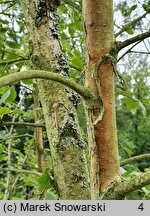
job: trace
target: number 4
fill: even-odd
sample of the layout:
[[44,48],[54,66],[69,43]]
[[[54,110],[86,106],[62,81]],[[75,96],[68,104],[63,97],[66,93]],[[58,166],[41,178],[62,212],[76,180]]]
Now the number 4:
[[144,209],[143,203],[141,203],[138,208],[139,210],[143,211]]

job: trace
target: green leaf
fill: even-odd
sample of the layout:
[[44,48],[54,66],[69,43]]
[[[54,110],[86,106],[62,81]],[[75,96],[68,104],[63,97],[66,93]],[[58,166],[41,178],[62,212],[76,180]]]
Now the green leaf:
[[142,4],[142,5],[144,9],[144,10],[148,11],[149,9],[149,4]]
[[0,109],[0,117],[3,117],[3,115],[8,114],[11,112],[11,109],[7,107],[3,107],[1,108]]
[[4,149],[3,145],[1,143],[0,145],[0,154],[3,153]]
[[71,36],[73,36],[75,32],[75,29],[73,25],[71,23],[68,27],[68,31]]
[[3,95],[0,100],[0,103],[4,103],[10,95],[10,91],[11,93],[10,89],[10,87]]
[[24,156],[21,152],[21,151],[15,148],[12,148],[13,155],[14,154],[24,157],[22,156]]
[[135,114],[137,110],[139,107],[139,103],[136,101],[132,99],[126,98],[125,101],[127,108],[132,112],[130,113]]
[[150,98],[145,98],[147,99],[143,99],[143,101],[145,105],[149,105],[150,103]]
[[19,44],[15,42],[10,41],[6,41],[6,44],[11,48],[16,49],[14,48],[19,49],[20,48],[20,44]]
[[146,109],[144,105],[140,100],[139,103],[139,104],[142,110],[142,113],[145,117],[146,115]]
[[126,14],[126,16],[132,15],[131,14],[137,7],[137,5],[133,5],[128,11]]
[[144,187],[148,190],[149,190],[150,193],[150,184],[148,185],[147,185]]
[[5,86],[5,87],[0,88],[0,94],[4,95],[3,94],[10,88],[9,86]]
[[10,89],[10,93],[5,102],[6,102],[10,103],[14,101],[17,95],[16,91],[14,86],[11,86]]
[[1,19],[0,18],[0,23],[7,24],[9,23],[9,21]]
[[46,170],[43,174],[38,180],[38,182],[44,189],[48,189],[51,188],[50,177],[48,170]]
[[7,32],[8,28],[5,27],[5,28],[0,27],[0,33],[4,33]]
[[45,198],[43,199],[48,200],[58,200],[58,195],[54,193],[49,190],[48,189],[45,195]]
[[83,61],[79,58],[72,58],[71,63],[72,61],[72,64],[80,68],[84,67],[83,66]]
[[3,95],[0,100],[0,103],[10,103],[14,101],[16,97],[17,96],[16,91],[14,87],[15,86],[12,86],[8,88],[8,89]]
[[124,147],[124,149],[129,156],[131,156],[133,153],[133,151],[130,151],[132,150],[127,147]]
[[31,79],[25,79],[27,80],[22,80],[21,82],[26,85],[32,85],[33,84],[33,80]]
[[141,101],[136,98],[134,100],[140,105],[138,106],[142,109],[142,113],[145,117],[146,113],[146,109],[144,105]]
[[7,159],[6,155],[2,154],[0,154],[0,163],[2,161],[6,161]]
[[126,31],[128,34],[133,35],[134,34],[134,30],[132,28],[128,28]]
[[24,111],[20,109],[16,109],[12,112],[15,114],[19,114],[18,115],[24,114]]

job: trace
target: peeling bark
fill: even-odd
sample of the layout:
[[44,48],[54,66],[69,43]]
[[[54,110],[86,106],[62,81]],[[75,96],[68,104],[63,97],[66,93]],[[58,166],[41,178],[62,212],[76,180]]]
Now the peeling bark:
[[[106,1],[106,0],[97,1],[89,0],[83,0],[83,15],[85,35],[86,39],[87,51],[87,65],[85,86],[89,88],[95,96],[101,100],[104,108],[100,110],[96,109],[88,109],[87,119],[90,124],[88,124],[88,131],[89,141],[91,160],[91,188],[92,198],[96,200],[101,192],[105,190],[110,183],[117,180],[120,180],[119,162],[118,155],[117,137],[116,130],[115,104],[114,85],[114,76],[113,65],[110,59],[104,60],[105,56],[109,53],[114,42],[113,27],[113,1],[111,0]],[[94,124],[95,120],[99,118],[99,114],[102,117]]]

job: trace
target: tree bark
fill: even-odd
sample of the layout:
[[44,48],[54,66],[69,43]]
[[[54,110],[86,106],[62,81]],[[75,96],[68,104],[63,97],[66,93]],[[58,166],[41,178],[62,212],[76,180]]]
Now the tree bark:
[[85,86],[89,88],[98,99],[102,101],[102,109],[95,109],[95,108],[87,110],[88,132],[91,160],[91,189],[92,199],[98,199],[100,193],[104,191],[111,182],[118,180],[120,180],[120,174],[118,154],[117,138],[116,125],[115,106],[114,81],[114,72],[113,63],[111,58],[105,58],[110,52],[112,46],[114,42],[113,23],[113,0],[107,0],[109,1],[104,0],[98,1],[100,0],[83,0],[83,16],[85,35],[86,42],[87,48],[87,62],[86,77]]
[[[89,182],[89,176],[85,156],[86,144],[82,138],[77,124],[75,107],[77,107],[78,99],[74,93],[58,83],[46,80],[39,80],[38,83],[39,93],[43,109],[46,124],[46,128],[50,146],[53,165],[54,179],[56,183],[60,199],[90,199]],[[28,0],[22,2],[25,13],[29,34],[29,42],[31,58],[35,69],[39,69],[57,72],[64,76],[68,76],[68,68],[67,61],[62,51],[59,36],[59,27],[58,23],[59,19],[57,12],[57,4],[53,1]]]
[[[35,138],[37,142],[38,146],[37,144],[37,155],[38,167],[38,171],[42,173],[44,172],[45,167],[44,154],[43,137],[43,131],[42,127],[36,127],[35,130]],[[40,111],[42,110],[39,110],[39,97],[38,88],[36,84],[34,87],[34,96],[33,94],[34,102],[34,108],[35,122],[36,124],[36,122],[41,120],[42,116],[41,117],[41,113]]]

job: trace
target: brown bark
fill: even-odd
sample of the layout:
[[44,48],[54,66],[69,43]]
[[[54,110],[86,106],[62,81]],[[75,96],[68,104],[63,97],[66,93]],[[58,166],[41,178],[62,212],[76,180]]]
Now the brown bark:
[[[88,118],[93,124],[93,129],[91,130],[89,126],[89,143],[91,151],[91,176],[95,175],[93,182],[91,182],[93,198],[98,198],[98,193],[96,192],[100,186],[100,191],[105,190],[110,183],[116,179],[120,179],[117,141],[116,128],[115,106],[114,83],[114,77],[113,66],[112,61],[108,59],[105,61],[100,59],[110,52],[110,50],[114,42],[113,27],[113,1],[111,0],[106,1],[106,0],[97,1],[89,0],[83,0],[83,14],[85,35],[86,39],[87,51],[87,61],[86,80],[85,85],[89,87],[93,92],[95,96],[99,97],[103,104],[103,110],[94,109],[88,110]],[[97,119],[100,112],[102,112],[102,119],[95,124],[93,122]],[[99,164],[99,180],[96,176],[98,169],[96,168]],[[95,149],[97,149],[98,159],[98,165],[95,158],[97,157]],[[99,61],[99,65],[97,65],[97,71],[95,71],[95,65]],[[99,183],[101,185],[96,185]],[[94,135],[92,134],[94,131]]]

